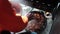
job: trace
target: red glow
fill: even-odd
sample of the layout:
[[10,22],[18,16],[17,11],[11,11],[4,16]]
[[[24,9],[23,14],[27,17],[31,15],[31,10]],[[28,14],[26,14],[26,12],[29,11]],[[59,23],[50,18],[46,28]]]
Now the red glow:
[[4,30],[8,30],[14,32],[18,32],[22,30],[26,27],[27,23],[24,23],[21,17],[22,16],[17,16],[13,15],[16,13],[13,12],[15,12],[12,7],[10,3],[9,4],[8,0],[0,0],[1,1],[3,2],[0,2],[0,21],[1,27],[0,28],[2,28]]

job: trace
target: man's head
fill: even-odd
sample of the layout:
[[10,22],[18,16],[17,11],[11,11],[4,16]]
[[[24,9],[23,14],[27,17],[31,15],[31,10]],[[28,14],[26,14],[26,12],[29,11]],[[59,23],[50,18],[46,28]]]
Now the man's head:
[[40,24],[36,21],[38,20],[32,19],[34,20],[29,21],[27,26],[26,29],[30,31],[35,31],[36,29],[40,29]]

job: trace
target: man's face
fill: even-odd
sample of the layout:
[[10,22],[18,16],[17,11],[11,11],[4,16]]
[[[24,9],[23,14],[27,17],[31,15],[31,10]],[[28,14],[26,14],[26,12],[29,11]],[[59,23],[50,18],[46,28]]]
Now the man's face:
[[27,29],[30,31],[35,31],[36,29],[40,29],[40,26],[38,22],[37,21],[33,21],[29,23],[28,22]]
[[29,30],[34,30],[35,28],[35,23],[28,23],[27,28]]

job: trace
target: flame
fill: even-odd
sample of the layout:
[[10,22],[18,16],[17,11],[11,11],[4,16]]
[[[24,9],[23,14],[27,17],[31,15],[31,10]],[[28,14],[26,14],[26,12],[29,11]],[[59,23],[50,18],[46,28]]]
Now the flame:
[[16,14],[16,16],[21,16],[21,14]]
[[20,14],[16,14],[16,16],[20,16],[22,17],[23,22],[26,23],[28,22],[28,17],[26,16],[21,16],[22,15]]
[[24,23],[27,23],[28,21],[28,17],[26,16],[22,16],[22,19]]

